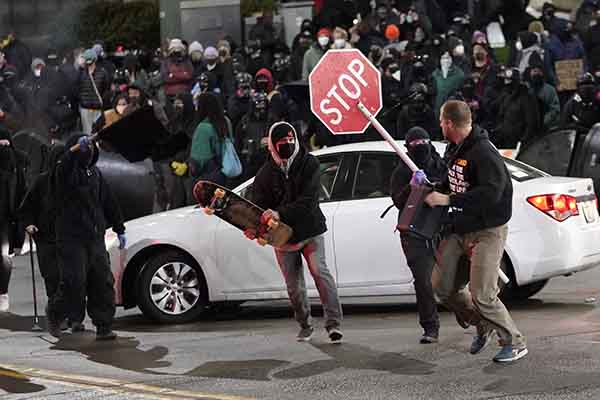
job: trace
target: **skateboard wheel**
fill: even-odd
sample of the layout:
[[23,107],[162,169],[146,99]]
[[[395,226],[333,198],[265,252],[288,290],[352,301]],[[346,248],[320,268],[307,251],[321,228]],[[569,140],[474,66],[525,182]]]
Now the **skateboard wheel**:
[[218,189],[215,190],[214,195],[216,198],[220,198],[219,199],[224,197],[226,193],[223,189],[218,188]]
[[267,221],[267,226],[270,228],[277,228],[279,226],[279,222],[278,221],[273,219],[269,219],[268,223]]
[[213,215],[215,210],[211,208],[204,208],[203,210],[206,215]]
[[260,246],[264,246],[268,244],[267,240],[266,240],[263,238],[258,238],[257,241]]

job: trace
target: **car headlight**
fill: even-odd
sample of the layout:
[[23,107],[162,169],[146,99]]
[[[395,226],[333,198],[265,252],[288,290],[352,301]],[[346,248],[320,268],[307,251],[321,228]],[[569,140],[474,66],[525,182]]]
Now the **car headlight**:
[[115,247],[118,243],[118,236],[115,232],[111,230],[107,230],[105,234],[105,245],[107,250],[109,250],[113,247]]

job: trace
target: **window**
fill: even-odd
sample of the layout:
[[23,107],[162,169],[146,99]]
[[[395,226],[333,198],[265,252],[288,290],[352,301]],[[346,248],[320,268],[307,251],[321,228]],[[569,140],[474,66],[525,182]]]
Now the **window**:
[[320,180],[321,186],[319,196],[319,201],[327,201],[331,200],[334,187],[335,184],[339,175],[341,161],[342,157],[339,155],[328,155],[326,156],[319,157],[320,165]]
[[363,153],[360,157],[357,173],[355,178],[355,182],[353,194],[353,198],[358,199],[367,198],[386,197],[390,195],[390,180],[393,172],[397,165],[401,160],[397,155],[388,153]]
[[509,159],[505,159],[506,166],[512,178],[513,179],[518,182],[524,182],[532,179],[539,178],[545,176],[543,173],[527,165],[514,160]]

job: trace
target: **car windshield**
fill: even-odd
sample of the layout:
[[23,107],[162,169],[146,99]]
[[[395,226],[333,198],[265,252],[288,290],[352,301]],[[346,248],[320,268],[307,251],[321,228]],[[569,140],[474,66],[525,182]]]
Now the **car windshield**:
[[504,160],[511,176],[515,181],[520,182],[524,182],[529,180],[538,178],[543,177],[548,175],[534,168],[520,162],[511,159],[505,158]]

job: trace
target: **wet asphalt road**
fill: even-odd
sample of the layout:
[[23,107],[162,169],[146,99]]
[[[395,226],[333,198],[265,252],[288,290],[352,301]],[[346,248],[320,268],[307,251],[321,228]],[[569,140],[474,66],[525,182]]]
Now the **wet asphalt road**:
[[[295,399],[511,399],[600,399],[600,305],[584,301],[592,297],[600,297],[600,268],[566,278],[556,278],[536,297],[520,304],[512,304],[510,308],[520,328],[528,337],[530,356],[512,365],[497,365],[490,361],[497,349],[494,344],[477,356],[467,354],[473,331],[459,329],[450,313],[442,312],[441,342],[436,345],[419,345],[416,311],[413,305],[383,304],[378,299],[365,305],[345,304],[345,344],[331,345],[320,327],[311,344],[295,342],[296,327],[286,302],[255,303],[226,314],[212,314],[193,324],[174,326],[158,326],[145,319],[138,310],[118,311],[115,326],[120,338],[114,343],[96,343],[89,320],[87,333],[80,335],[67,335],[59,341],[42,332],[31,332],[33,311],[28,258],[17,258],[10,289],[11,313],[0,316],[0,399]],[[322,327],[321,310],[316,306],[317,326]],[[37,291],[43,297],[40,278]]]

